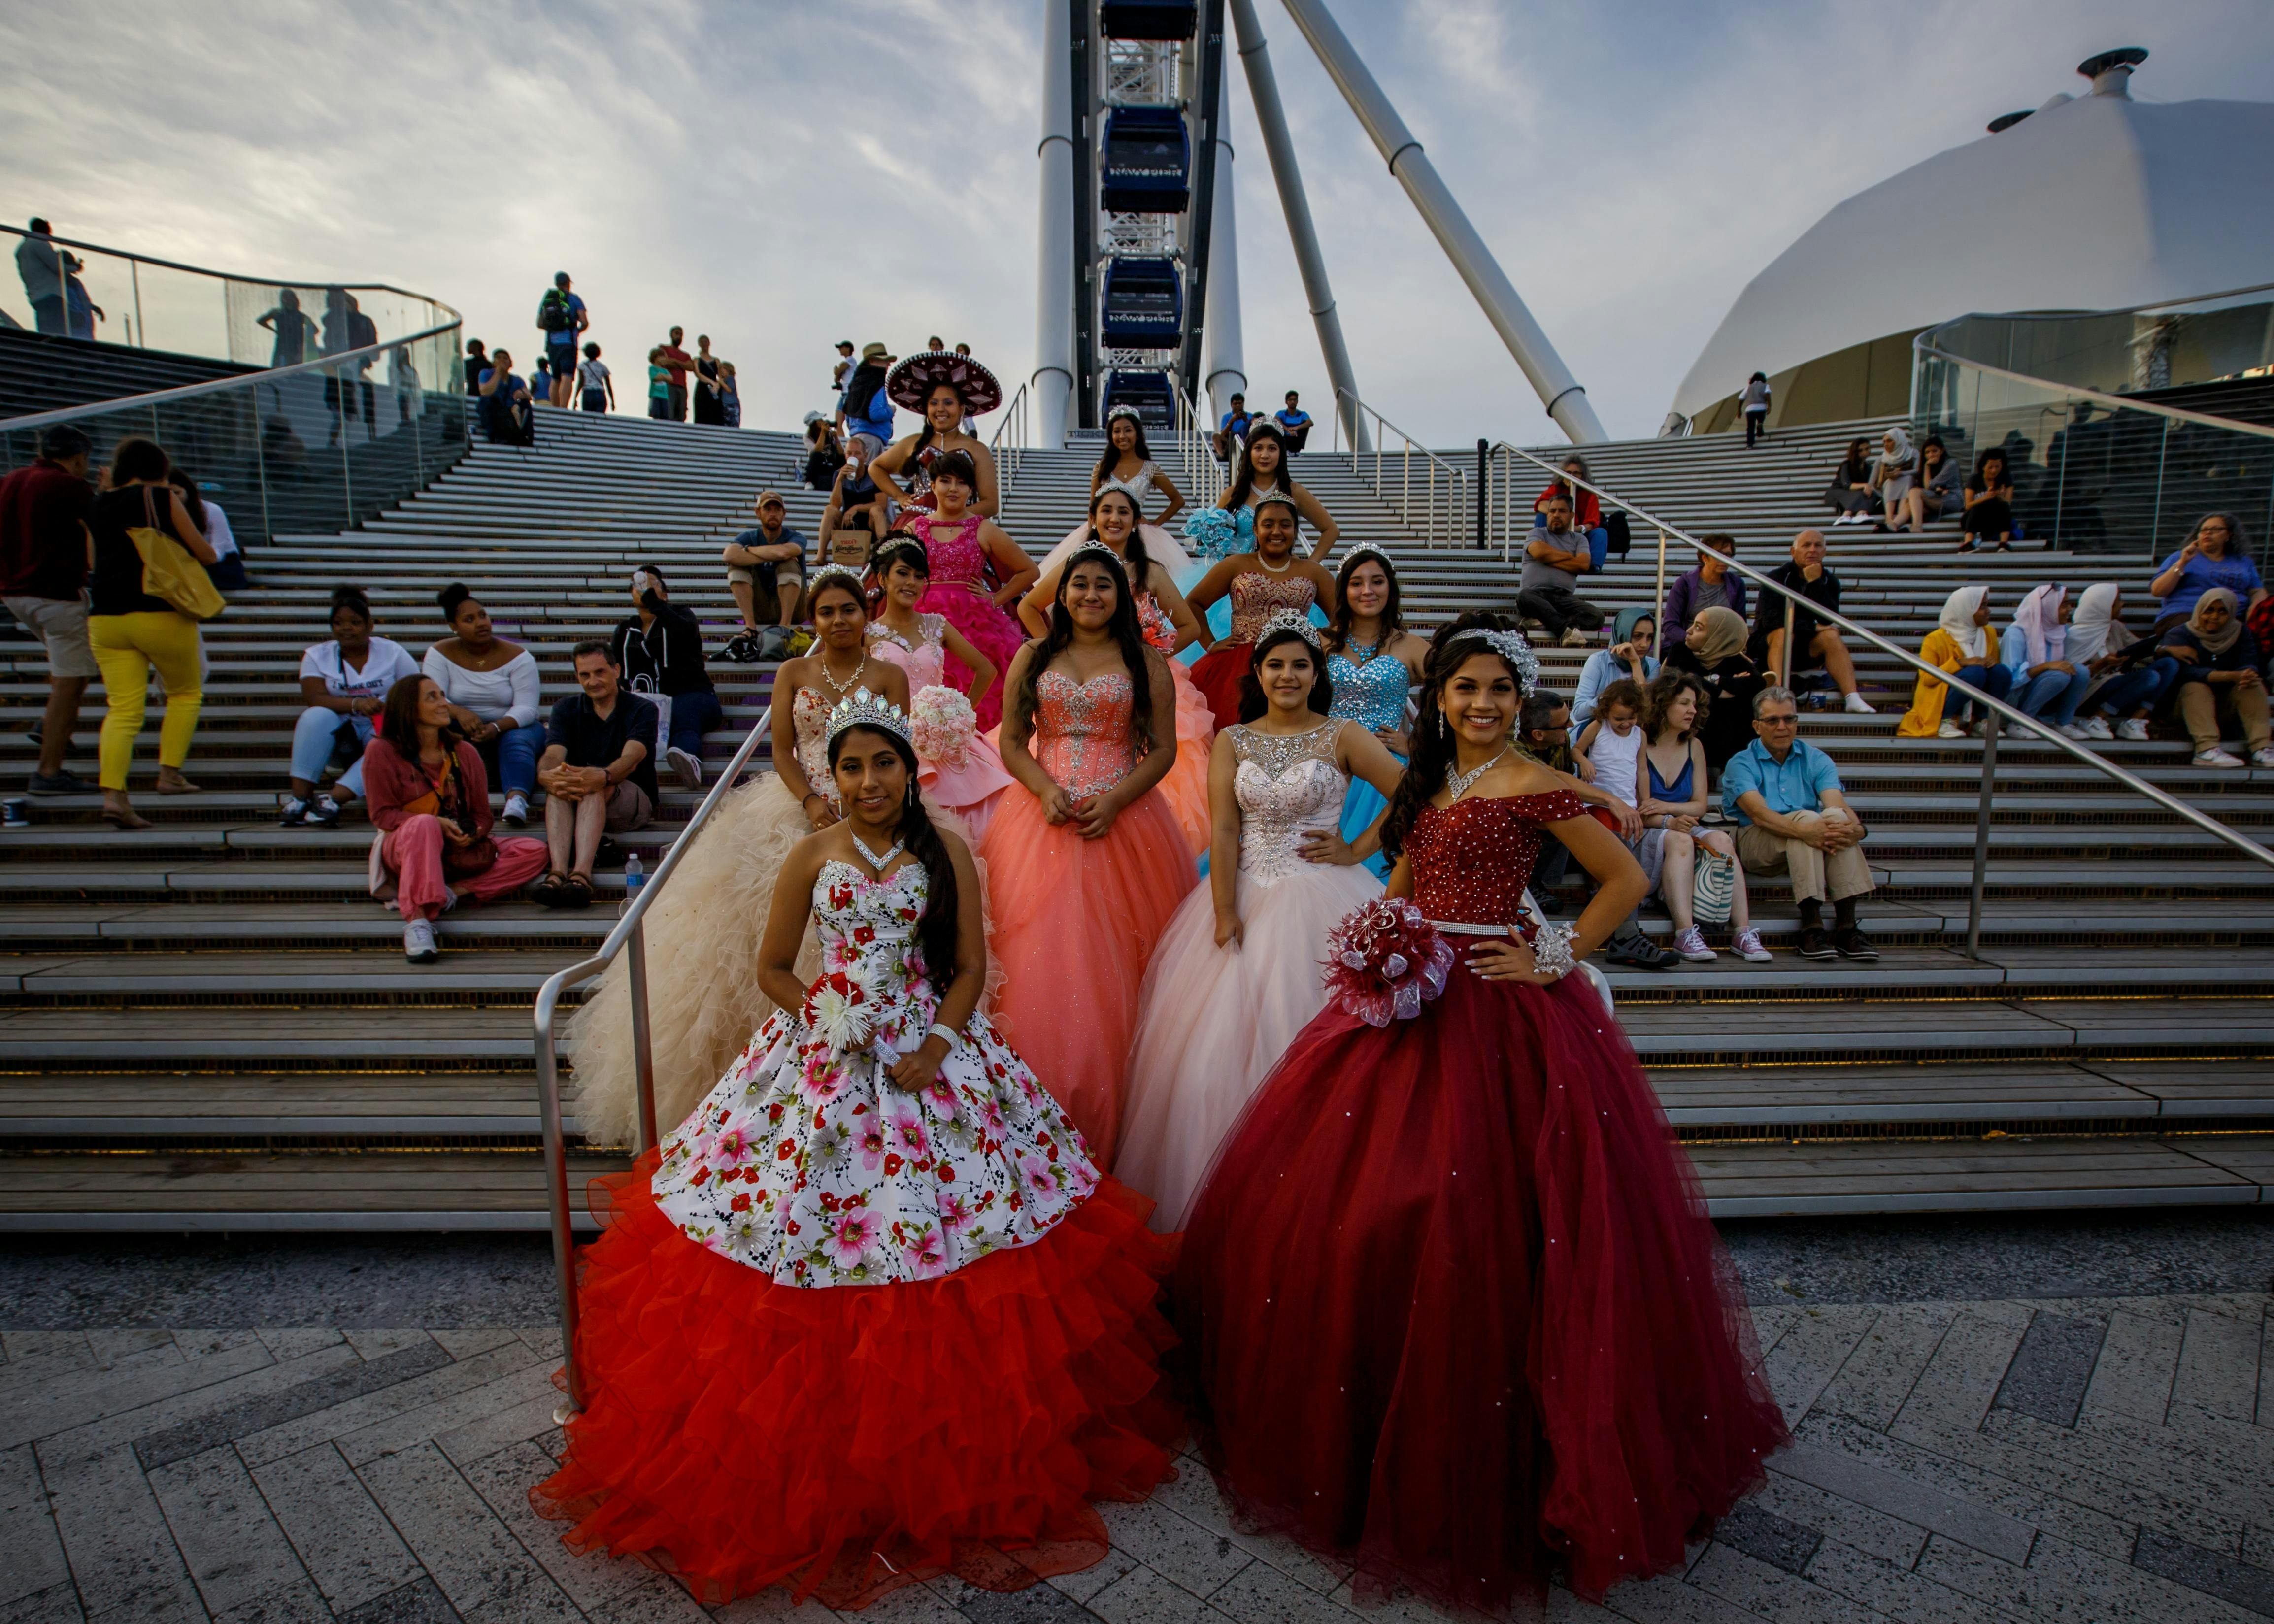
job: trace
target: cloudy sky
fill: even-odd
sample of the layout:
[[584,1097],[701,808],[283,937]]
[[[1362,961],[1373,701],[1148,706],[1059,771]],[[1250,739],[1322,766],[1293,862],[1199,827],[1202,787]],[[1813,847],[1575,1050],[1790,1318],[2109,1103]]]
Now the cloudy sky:
[[[49,1],[0,9],[0,220],[49,215],[62,235],[219,267],[306,281],[381,280],[435,295],[466,312],[470,333],[528,352],[536,299],[554,269],[571,269],[623,386],[669,324],[706,332],[743,372],[747,421],[787,426],[824,402],[832,339],[965,340],[1011,381],[1032,368],[1041,0],[721,0],[339,4],[339,0]],[[2274,10],[2259,0],[1939,0],[1890,5],[1850,0],[1334,0],[1334,10],[1616,435],[1653,432],[1681,377],[1744,282],[1834,202],[1931,154],[1977,139],[1989,117],[2083,88],[2074,64],[2117,44],[2152,50],[2133,88],[2140,99],[2268,98]],[[1363,394],[1392,418],[1439,443],[1553,438],[1540,406],[1276,1],[1259,0]],[[1255,393],[1324,395],[1324,376],[1247,99],[1235,77],[1233,117],[1247,368]],[[2026,187],[2029,176],[1984,174],[1984,185]],[[1890,237],[1933,222],[1888,221]]]

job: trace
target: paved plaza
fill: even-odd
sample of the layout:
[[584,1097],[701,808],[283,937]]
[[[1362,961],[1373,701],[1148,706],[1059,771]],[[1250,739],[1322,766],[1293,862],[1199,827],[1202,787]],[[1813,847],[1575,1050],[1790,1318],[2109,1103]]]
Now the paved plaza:
[[[1784,1281],[1754,1283],[1759,1334],[1796,1443],[1774,1462],[1770,1485],[1694,1553],[1684,1575],[1617,1590],[1600,1609],[1558,1593],[1551,1619],[1939,1624],[2006,1620],[2235,1621],[2274,1617],[2274,1358],[2265,1290],[2161,1291],[2146,1296],[1816,1303]],[[0,1621],[225,1620],[234,1623],[699,1620],[706,1614],[677,1584],[634,1563],[572,1557],[524,1500],[561,1444],[552,1421],[558,1337],[548,1328],[22,1329],[0,1336]],[[1284,1543],[1236,1534],[1207,1475],[1191,1464],[1149,1504],[1106,1507],[1116,1549],[1102,1566],[1009,1596],[945,1583],[904,1590],[860,1616],[884,1624],[1196,1620],[1315,1624],[1436,1616],[1415,1605],[1352,1612],[1343,1576]],[[828,1617],[775,1593],[712,1613],[721,1620]]]

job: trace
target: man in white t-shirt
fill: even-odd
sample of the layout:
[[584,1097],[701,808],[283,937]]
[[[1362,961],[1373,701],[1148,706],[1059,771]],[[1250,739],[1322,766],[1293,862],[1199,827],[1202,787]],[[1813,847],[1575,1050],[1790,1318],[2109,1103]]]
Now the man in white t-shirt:
[[576,378],[578,402],[583,410],[589,413],[613,412],[615,404],[610,372],[600,359],[601,350],[597,342],[587,342],[583,349],[584,358],[577,365]]

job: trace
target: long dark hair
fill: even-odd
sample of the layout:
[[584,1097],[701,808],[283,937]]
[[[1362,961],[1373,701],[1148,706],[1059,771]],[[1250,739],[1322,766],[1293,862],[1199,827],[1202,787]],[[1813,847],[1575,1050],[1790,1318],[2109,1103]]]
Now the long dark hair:
[[[1080,553],[1079,562],[1084,566],[1095,562],[1111,570],[1118,597],[1109,630],[1120,650],[1132,688],[1132,738],[1141,754],[1152,749],[1149,647],[1144,641],[1127,575],[1119,559],[1107,551],[1102,553]],[[1059,577],[1045,635],[1028,647],[1032,650],[1015,699],[1027,726],[1031,727],[1039,710],[1038,680],[1056,656],[1070,645],[1075,628],[1064,601],[1078,560],[1070,557]]]
[[902,762],[907,771],[907,790],[893,835],[925,868],[929,898],[916,932],[927,976],[936,993],[943,995],[957,972],[959,893],[954,864],[923,804],[918,787],[919,763],[911,744],[877,727],[847,727],[828,741],[827,760],[833,777],[845,740],[856,733],[868,733],[885,741]]
[[2225,556],[2248,557],[2248,538],[2243,526],[2237,515],[2223,511],[2204,514],[2191,528],[2187,539],[2190,541],[2197,540],[2205,523],[2212,519],[2223,520],[2227,530]]
[[169,485],[180,496],[194,524],[202,535],[208,530],[208,523],[204,503],[196,480],[177,464],[169,462],[167,478]]
[[1142,462],[1150,460],[1149,447],[1141,419],[1133,414],[1110,415],[1106,427],[1105,448],[1094,473],[1094,480],[1101,484],[1112,475],[1122,454],[1112,444],[1112,425],[1126,417],[1134,430],[1133,452]]
[[1105,545],[1097,530],[1096,516],[1099,503],[1109,497],[1118,496],[1131,504],[1133,521],[1123,553],[1128,578],[1140,590],[1147,590],[1152,563],[1142,534],[1142,515],[1134,500],[1118,487],[1109,488],[1102,485],[1090,498],[1088,511],[1090,539]]
[[1276,477],[1277,489],[1287,490],[1291,485],[1284,435],[1274,419],[1260,415],[1254,418],[1245,439],[1235,475],[1222,506],[1235,511],[1246,504],[1253,487],[1254,475],[1252,453],[1258,436],[1269,436],[1279,447],[1280,460]]
[[1525,676],[1487,642],[1479,638],[1456,642],[1463,633],[1476,630],[1517,632],[1517,625],[1509,617],[1488,611],[1466,612],[1439,629],[1432,640],[1418,697],[1419,716],[1412,737],[1412,756],[1381,824],[1381,850],[1394,861],[1400,853],[1419,813],[1445,786],[1455,757],[1454,736],[1440,703],[1444,685],[1465,660],[1482,654],[1502,658],[1522,694]]
[[[961,390],[953,384],[943,380],[925,390],[924,405],[918,410],[922,426],[903,470],[909,464],[917,464],[926,449],[932,445],[936,436],[936,430],[929,417],[929,402],[931,395],[944,387],[956,395],[964,416],[968,416],[968,409]],[[976,500],[975,467],[971,478]]]
[[1397,571],[1386,557],[1374,551],[1363,549],[1345,558],[1337,574],[1337,604],[1324,637],[1329,653],[1343,653],[1347,649],[1353,613],[1349,602],[1348,583],[1359,564],[1370,561],[1378,564],[1383,570],[1389,583],[1389,595],[1380,617],[1380,637],[1377,650],[1407,631],[1401,612],[1401,590]]
[[[420,685],[426,678],[416,673],[396,680],[388,689],[375,732],[409,762],[417,763],[420,757],[418,723]],[[446,753],[453,751],[454,731],[446,726],[442,741]]]
[[1977,455],[1971,477],[1978,490],[1986,491],[1992,488],[1987,470],[1991,459],[1994,457],[1999,462],[2001,477],[2009,483],[2012,477],[2012,458],[2005,447],[2000,445],[1985,447]]
[[1260,639],[1253,648],[1246,673],[1243,677],[1239,720],[1248,724],[1261,718],[1269,710],[1269,702],[1261,686],[1260,671],[1266,655],[1273,649],[1290,642],[1303,643],[1314,664],[1314,676],[1307,703],[1310,709],[1322,717],[1329,714],[1334,698],[1334,687],[1328,673],[1324,653],[1299,632],[1284,627]]
[[1850,441],[1840,466],[1839,476],[1841,480],[1851,483],[1868,477],[1867,441],[1859,436]]

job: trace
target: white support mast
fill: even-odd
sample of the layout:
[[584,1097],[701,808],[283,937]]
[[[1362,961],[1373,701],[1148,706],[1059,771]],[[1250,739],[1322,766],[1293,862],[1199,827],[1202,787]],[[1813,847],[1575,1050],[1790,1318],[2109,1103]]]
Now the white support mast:
[[1038,150],[1040,176],[1036,306],[1035,366],[1030,380],[1034,432],[1038,446],[1052,450],[1064,447],[1074,390],[1074,192],[1069,7],[1065,0],[1045,0],[1042,132]]
[[1220,73],[1207,290],[1205,340],[1209,350],[1203,391],[1214,422],[1228,410],[1230,394],[1246,391],[1241,324],[1232,163],[1234,149],[1230,139],[1230,74]]
[[[1554,419],[1574,444],[1597,443],[1608,438],[1584,393],[1412,134],[1321,0],[1282,0],[1287,11],[1368,133]],[[1251,0],[1231,0],[1245,41],[1253,16]]]
[[1269,56],[1253,0],[1229,0],[1240,55],[1246,71],[1253,101],[1329,379],[1348,442],[1358,451],[1370,450],[1369,438],[1354,403],[1358,397],[1355,379]]

